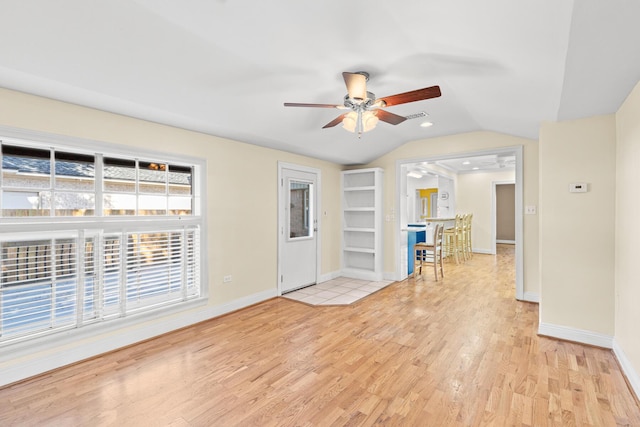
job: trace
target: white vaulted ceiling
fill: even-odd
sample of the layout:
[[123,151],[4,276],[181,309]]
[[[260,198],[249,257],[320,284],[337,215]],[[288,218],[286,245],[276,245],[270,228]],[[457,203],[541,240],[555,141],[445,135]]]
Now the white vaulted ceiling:
[[[411,0],[388,2],[330,0],[313,2],[297,0],[121,0],[99,1],[73,0],[0,1],[0,86],[250,143],[346,164],[366,163],[409,141],[478,130],[487,130],[537,139],[540,122],[571,119],[615,112],[640,77],[640,0],[526,0],[451,1]],[[326,130],[321,127],[341,113],[338,109],[283,108],[283,102],[340,104],[346,92],[341,72],[369,71],[368,90],[380,97],[439,84],[442,97],[387,108],[399,116],[427,112],[433,127],[420,127],[420,119],[408,120],[396,126],[380,122],[375,130],[364,134],[361,140],[338,126]]]

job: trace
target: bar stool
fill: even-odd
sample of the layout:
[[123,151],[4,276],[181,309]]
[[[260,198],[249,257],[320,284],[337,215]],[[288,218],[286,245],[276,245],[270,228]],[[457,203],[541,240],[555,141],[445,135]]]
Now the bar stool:
[[471,259],[473,256],[472,246],[471,233],[473,213],[465,214],[464,223],[464,251],[467,259]]
[[464,262],[463,247],[462,220],[462,215],[456,214],[455,219],[454,226],[444,230],[444,235],[445,251],[446,257],[452,256],[458,265],[462,259]]
[[441,277],[444,278],[443,261],[443,236],[444,226],[438,223],[435,227],[431,244],[424,242],[419,242],[414,245],[414,278],[417,273],[422,277],[422,267],[429,264],[433,264],[435,279],[438,282],[438,270],[439,268]]
[[459,240],[460,252],[462,257],[465,261],[471,258],[468,249],[468,226],[469,228],[468,219],[468,214],[463,214],[461,219],[460,242]]

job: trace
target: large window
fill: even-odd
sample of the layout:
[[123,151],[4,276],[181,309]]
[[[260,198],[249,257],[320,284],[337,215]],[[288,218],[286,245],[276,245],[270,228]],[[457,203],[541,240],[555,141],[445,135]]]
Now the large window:
[[196,177],[201,175],[201,164],[123,154],[81,153],[64,146],[50,147],[32,141],[1,141],[0,208],[0,344],[24,340],[60,331],[134,315],[143,311],[162,310],[202,297],[200,232],[202,228],[202,216],[199,210]]

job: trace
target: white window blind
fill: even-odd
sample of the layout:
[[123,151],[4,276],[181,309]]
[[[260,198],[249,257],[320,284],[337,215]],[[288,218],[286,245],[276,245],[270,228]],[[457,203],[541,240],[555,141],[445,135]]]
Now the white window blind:
[[2,242],[2,258],[1,263],[2,275],[0,286],[1,340],[9,337],[68,327],[75,323],[78,285],[76,287],[78,267],[77,239],[71,238],[44,239]]
[[104,233],[100,230],[85,230],[62,237],[9,240],[0,242],[2,252],[0,263],[2,274],[0,281],[0,342],[9,342],[102,321],[185,301],[200,296],[199,274],[200,266],[199,227],[189,227],[151,232],[126,231],[119,233]]

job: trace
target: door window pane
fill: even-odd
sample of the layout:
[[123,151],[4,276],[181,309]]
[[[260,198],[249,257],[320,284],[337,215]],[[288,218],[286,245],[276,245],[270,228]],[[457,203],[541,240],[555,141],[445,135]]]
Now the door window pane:
[[291,180],[289,187],[289,238],[311,237],[313,232],[312,224],[313,220],[311,217],[312,183],[302,182]]

